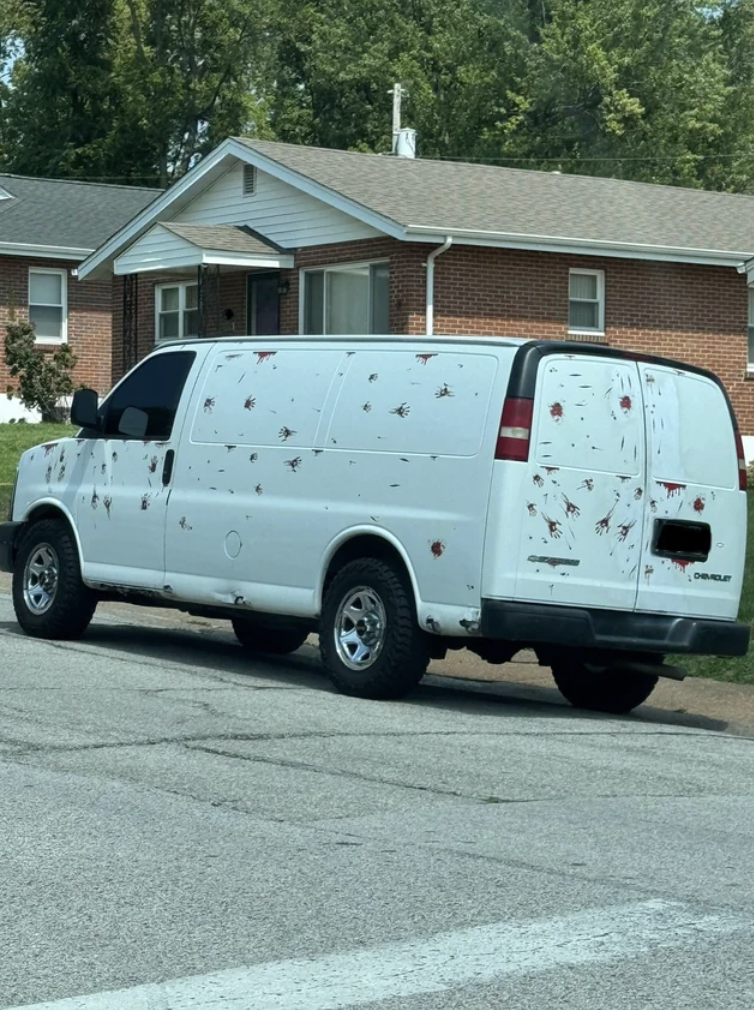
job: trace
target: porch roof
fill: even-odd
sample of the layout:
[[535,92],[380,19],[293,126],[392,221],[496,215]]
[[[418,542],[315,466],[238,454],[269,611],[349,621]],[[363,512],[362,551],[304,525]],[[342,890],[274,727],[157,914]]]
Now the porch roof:
[[114,261],[114,273],[118,275],[177,270],[208,265],[270,269],[291,269],[294,265],[293,253],[281,247],[247,226],[223,225],[208,226],[167,222],[160,222],[151,228],[129,247]]

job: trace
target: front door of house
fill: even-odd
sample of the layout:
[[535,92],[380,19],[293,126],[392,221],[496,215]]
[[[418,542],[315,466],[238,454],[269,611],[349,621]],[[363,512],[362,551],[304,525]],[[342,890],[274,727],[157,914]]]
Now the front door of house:
[[275,336],[280,334],[280,273],[276,271],[249,275],[247,285],[247,328],[250,335]]

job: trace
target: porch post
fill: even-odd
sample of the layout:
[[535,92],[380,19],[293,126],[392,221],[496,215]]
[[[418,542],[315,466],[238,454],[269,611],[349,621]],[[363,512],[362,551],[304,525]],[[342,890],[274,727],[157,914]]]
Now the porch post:
[[136,363],[138,356],[138,274],[132,274],[123,276],[123,371],[125,375]]

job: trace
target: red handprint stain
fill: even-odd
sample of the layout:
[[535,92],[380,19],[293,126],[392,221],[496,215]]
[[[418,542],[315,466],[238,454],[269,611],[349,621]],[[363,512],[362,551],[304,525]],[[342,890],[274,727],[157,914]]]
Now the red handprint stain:
[[625,542],[629,535],[632,529],[636,524],[636,519],[619,526],[618,535],[618,542]]
[[615,509],[615,505],[605,516],[597,522],[595,528],[596,535],[602,535],[608,532],[610,528],[611,519]]
[[566,516],[575,518],[580,515],[580,508],[576,504],[569,500],[567,496],[564,494],[562,495],[564,502]]
[[594,490],[594,480],[590,478],[586,478],[578,488],[580,490],[584,489],[590,492]]
[[252,410],[256,405],[256,399],[254,396],[250,396],[245,400],[244,407],[245,410]]
[[212,413],[215,405],[216,401],[214,397],[210,397],[205,400],[203,407],[204,413]]
[[546,523],[550,537],[554,539],[559,539],[562,534],[561,525],[560,521],[551,519],[547,515],[543,514],[542,518]]
[[399,407],[395,408],[390,411],[391,414],[396,415],[402,418],[406,418],[410,412],[410,406],[403,402]]

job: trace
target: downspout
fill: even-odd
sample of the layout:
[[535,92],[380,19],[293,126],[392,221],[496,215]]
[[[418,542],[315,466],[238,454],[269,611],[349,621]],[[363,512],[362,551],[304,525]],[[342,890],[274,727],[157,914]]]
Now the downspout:
[[453,243],[453,238],[448,235],[443,245],[432,251],[428,257],[426,264],[427,273],[426,288],[426,306],[425,310],[426,328],[426,336],[433,336],[434,332],[434,263],[436,258],[449,250]]

